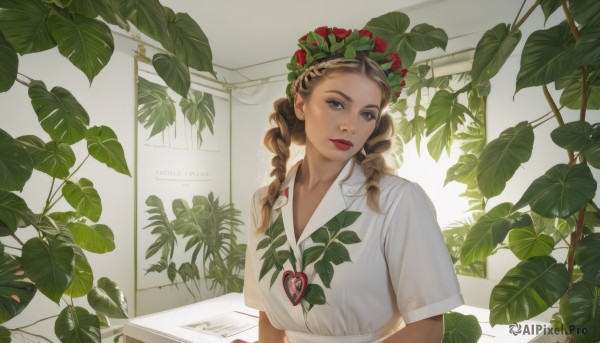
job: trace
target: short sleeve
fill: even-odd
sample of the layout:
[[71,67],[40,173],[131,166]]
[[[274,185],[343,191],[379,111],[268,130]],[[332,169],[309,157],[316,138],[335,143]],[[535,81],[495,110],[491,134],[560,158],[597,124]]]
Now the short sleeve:
[[258,287],[258,280],[254,267],[254,256],[257,244],[256,229],[259,225],[260,214],[261,206],[260,208],[261,191],[260,189],[255,192],[251,202],[249,226],[247,235],[248,239],[245,262],[244,281],[243,294],[246,307],[247,306],[264,312],[264,307]]
[[403,181],[387,196],[394,201],[389,208],[388,217],[384,226],[384,249],[390,277],[396,296],[397,306],[407,324],[450,311],[464,303],[454,268],[448,252],[437,220],[434,206],[425,192],[418,184],[407,181]]

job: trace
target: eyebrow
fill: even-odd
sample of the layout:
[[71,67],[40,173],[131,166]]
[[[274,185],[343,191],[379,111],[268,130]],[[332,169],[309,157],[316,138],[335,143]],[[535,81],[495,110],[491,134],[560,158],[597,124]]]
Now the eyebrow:
[[[325,91],[325,93],[335,93],[339,95],[345,99],[350,102],[352,102],[352,98],[346,94],[340,91],[336,90],[328,90],[330,91]],[[378,112],[380,112],[380,107],[374,104],[370,104],[364,107],[369,108],[373,108],[377,109]]]

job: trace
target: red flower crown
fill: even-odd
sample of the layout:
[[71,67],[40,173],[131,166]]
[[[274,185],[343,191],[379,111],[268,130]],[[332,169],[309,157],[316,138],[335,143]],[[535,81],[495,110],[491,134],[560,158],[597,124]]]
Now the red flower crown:
[[371,59],[378,63],[386,75],[392,91],[391,98],[392,103],[398,99],[405,84],[404,78],[407,72],[407,68],[402,68],[402,61],[398,52],[393,52],[389,49],[386,41],[379,37],[374,37],[371,31],[364,29],[356,29],[352,30],[340,28],[330,28],[326,26],[322,26],[301,37],[298,41],[299,48],[295,53],[287,67],[289,71],[288,78],[289,82],[286,91],[289,100],[293,101],[292,87],[298,78],[310,67],[332,56],[338,56],[347,59],[355,59],[357,51],[366,51]]

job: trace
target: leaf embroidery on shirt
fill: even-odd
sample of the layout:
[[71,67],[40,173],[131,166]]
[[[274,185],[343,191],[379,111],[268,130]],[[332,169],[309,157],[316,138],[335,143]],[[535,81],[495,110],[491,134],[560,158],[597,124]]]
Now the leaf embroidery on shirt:
[[[325,287],[329,288],[334,275],[334,266],[346,262],[351,262],[351,258],[345,245],[362,242],[359,237],[354,231],[343,229],[353,224],[361,214],[361,212],[343,210],[321,227],[311,234],[311,239],[317,244],[302,252],[302,269],[313,263],[315,271]],[[276,250],[286,243],[287,239],[285,232],[281,213],[265,232],[266,237],[258,243],[256,250],[267,249],[261,258],[263,262],[259,276],[259,281],[273,269],[275,270],[271,277],[270,286],[278,279],[285,263],[289,260],[295,273],[296,271],[296,259],[292,250]],[[321,305],[326,303],[326,297],[323,289],[319,284],[309,283],[307,290],[302,302],[304,308],[308,311],[315,305]]]

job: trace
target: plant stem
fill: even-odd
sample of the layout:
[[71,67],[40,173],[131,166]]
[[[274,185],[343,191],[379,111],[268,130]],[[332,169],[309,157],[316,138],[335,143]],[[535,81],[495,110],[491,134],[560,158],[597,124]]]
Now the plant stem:
[[22,333],[42,339],[50,343],[54,343],[52,341],[43,336],[31,333],[23,330],[17,329],[13,330],[15,331],[22,332]]
[[571,244],[568,255],[568,276],[569,284],[571,284],[572,280],[574,265],[574,256],[575,248],[577,244],[581,239],[583,235],[584,221],[585,216],[586,212],[586,208],[585,207],[579,211],[576,231],[571,234]]
[[51,186],[49,191],[48,196],[46,200],[45,208],[49,208],[48,207],[51,201],[51,197],[54,189],[54,186],[56,178],[54,176],[52,179]]
[[566,19],[568,24],[575,39],[577,41],[579,40],[581,36],[579,31],[570,12],[566,1],[563,1],[562,4],[563,11],[565,14]]
[[582,99],[580,111],[580,121],[585,121],[586,119],[586,112],[588,101],[589,95],[588,74],[587,69],[585,65],[581,65],[582,75]]
[[21,84],[27,87],[29,87],[29,84],[28,83],[24,81],[19,79],[20,78],[17,78],[14,80]]
[[524,0],[522,3],[522,4],[518,12],[516,18],[515,16],[515,20],[513,22],[512,27],[514,27],[515,26],[518,19],[525,5],[527,0]]
[[15,234],[11,232],[11,237],[13,237],[22,247],[24,244]]
[[58,317],[59,316],[52,316],[44,318],[38,320],[35,322],[25,326],[18,328],[14,329],[16,330],[19,330],[24,329],[28,327],[30,327],[39,323],[43,321]]
[[20,75],[24,77],[30,81],[30,82],[35,80],[22,73],[18,72],[18,75]]
[[540,5],[541,1],[542,0],[536,0],[535,4],[530,7],[529,9],[524,15],[511,29],[511,31],[519,28],[527,19],[533,12],[536,8],[536,7]]
[[[68,181],[73,177],[76,172],[80,169],[90,156],[90,154],[88,154],[75,170],[66,178],[63,181],[59,187],[57,187],[57,188],[49,199],[50,199],[51,202],[58,192],[66,183]],[[48,213],[53,206],[63,197],[62,196],[55,200],[54,201],[50,206],[46,206],[42,214],[42,216]]]
[[[547,85],[543,85],[542,87],[544,95],[554,115],[558,122],[559,126],[560,126],[564,125],[564,121],[560,112],[547,87]],[[573,150],[567,150],[569,161],[574,161],[574,154]]]

